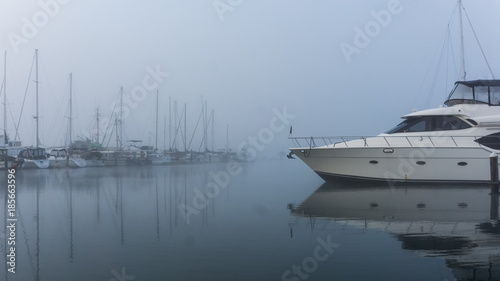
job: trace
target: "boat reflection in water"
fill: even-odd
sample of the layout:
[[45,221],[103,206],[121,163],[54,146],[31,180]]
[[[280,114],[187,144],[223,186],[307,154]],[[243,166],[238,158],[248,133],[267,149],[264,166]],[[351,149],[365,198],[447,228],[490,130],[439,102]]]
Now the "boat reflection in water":
[[498,280],[500,276],[500,225],[498,221],[498,196],[490,196],[491,187],[488,185],[472,186],[457,185],[451,186],[410,185],[391,187],[381,184],[377,186],[342,182],[324,184],[297,207],[289,203],[289,208],[294,215],[309,217],[312,228],[317,217],[332,219],[337,223],[350,227],[380,230],[392,235],[401,242],[403,249],[413,251],[419,256],[445,258],[447,266],[451,269],[458,280]]

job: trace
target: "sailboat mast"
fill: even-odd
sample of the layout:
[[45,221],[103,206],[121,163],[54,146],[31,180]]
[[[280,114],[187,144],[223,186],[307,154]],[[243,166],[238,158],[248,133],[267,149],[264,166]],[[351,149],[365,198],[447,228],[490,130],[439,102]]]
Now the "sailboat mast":
[[169,150],[172,151],[172,125],[171,127],[172,119],[172,110],[171,97],[169,97]]
[[185,102],[184,109],[184,151],[185,151],[189,150],[187,148],[187,105]]
[[99,125],[100,120],[99,117],[100,119],[99,111],[99,107],[97,107],[96,120],[97,130],[96,134],[97,142],[99,145],[100,138],[99,134],[100,130]]
[[205,101],[202,105],[204,109],[204,146],[204,152],[206,153],[208,149],[208,134],[207,132],[209,120],[208,119],[208,114],[207,101]]
[[120,147],[119,145],[120,139],[119,141],[118,125],[118,114],[116,114],[115,117],[115,125],[116,141],[116,147],[117,151],[121,150],[118,148]]
[[215,141],[214,126],[214,118],[215,118],[214,114],[214,110],[212,110],[212,125],[211,123],[212,129],[212,152],[215,151]]
[[70,109],[69,126],[69,144],[71,148],[72,142],[72,73],[70,73],[70,100],[69,98],[70,105]]
[[7,78],[6,70],[7,60],[7,51],[5,51],[4,68],[4,110],[4,143],[6,144],[8,143],[7,132],[7,108],[6,91],[7,87],[6,86],[7,82],[6,78]]
[[158,108],[159,92],[157,89],[156,102],[156,125],[155,142],[155,148],[157,151],[158,147]]
[[38,49],[35,49],[36,67],[36,79],[35,83],[36,87],[36,116],[34,117],[36,120],[36,146],[37,148],[40,144],[39,137],[39,117],[38,98],[39,89],[38,70]]
[[226,127],[226,155],[228,155],[229,145],[229,138],[228,134],[229,136],[228,130],[229,132],[229,124],[227,124]]
[[178,115],[177,101],[175,99],[174,102],[174,124],[175,128],[174,129],[175,133],[173,143],[173,145],[177,151],[177,135],[179,127],[177,123]]
[[163,150],[165,153],[166,149],[166,122],[167,124],[166,116],[164,116],[164,123],[163,138]]
[[[120,148],[124,147],[123,146],[123,87],[121,87],[120,90],[121,101],[120,104],[120,139]],[[118,136],[118,131],[117,134]]]
[[462,70],[462,74],[461,79],[463,82],[466,78],[465,59],[464,41],[463,32],[462,12],[462,0],[458,0],[459,19],[460,29],[460,42],[461,56]]

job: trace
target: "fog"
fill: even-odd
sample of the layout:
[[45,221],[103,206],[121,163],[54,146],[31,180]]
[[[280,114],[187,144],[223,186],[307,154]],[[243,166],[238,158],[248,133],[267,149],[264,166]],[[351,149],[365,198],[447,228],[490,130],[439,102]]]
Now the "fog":
[[[229,126],[229,143],[233,150],[250,136],[257,136],[265,128],[274,127],[272,140],[266,139],[270,157],[288,147],[289,124],[270,124],[276,113],[285,111],[289,114],[294,136],[329,135],[375,135],[395,125],[401,116],[414,110],[440,106],[461,74],[458,15],[455,0],[432,1],[386,0],[247,1],[243,0],[84,1],[54,0],[26,1],[0,0],[0,31],[1,73],[3,78],[3,54],[7,50],[7,133],[13,140],[26,91],[26,101],[19,125],[19,137],[25,145],[35,145],[35,75],[29,76],[36,48],[39,50],[39,94],[40,140],[43,146],[61,145],[67,143],[69,108],[69,74],[73,72],[73,139],[89,137],[89,133],[95,131],[96,107],[100,108],[101,118],[114,119],[112,113],[122,86],[124,95],[130,99],[126,116],[123,121],[123,139],[141,139],[146,144],[154,144],[156,89],[159,93],[159,147],[165,147],[163,129],[168,132],[169,98],[176,101],[179,117],[186,103],[188,140],[193,132],[204,101],[215,116],[215,148],[224,148],[226,144],[226,126]],[[497,28],[500,24],[500,2],[493,0],[474,1],[463,0],[468,17],[463,13],[467,79],[492,78],[468,22],[469,17],[494,74],[499,75],[500,45]],[[197,150],[202,142],[198,134],[191,148]],[[147,92],[136,92],[141,86]],[[106,129],[101,127],[101,138]]]

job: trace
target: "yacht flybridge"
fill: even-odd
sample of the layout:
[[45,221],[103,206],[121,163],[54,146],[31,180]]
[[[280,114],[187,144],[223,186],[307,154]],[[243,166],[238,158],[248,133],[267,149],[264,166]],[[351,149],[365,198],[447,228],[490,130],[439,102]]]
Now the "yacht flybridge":
[[444,182],[456,181],[485,182],[490,181],[489,155],[493,152],[500,154],[500,80],[475,80],[473,81],[458,81],[442,107],[414,112],[403,116],[404,121],[386,132],[374,137],[291,137],[296,147],[289,149],[319,175],[325,179],[331,176],[387,181]]

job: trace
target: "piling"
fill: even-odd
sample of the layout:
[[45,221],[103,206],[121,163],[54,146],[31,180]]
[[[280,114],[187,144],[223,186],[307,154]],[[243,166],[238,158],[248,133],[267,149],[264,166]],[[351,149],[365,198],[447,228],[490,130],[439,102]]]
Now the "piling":
[[490,155],[490,171],[491,187],[490,198],[491,196],[490,215],[490,219],[493,220],[498,220],[499,218],[498,209],[499,211],[499,190],[500,182],[499,184],[498,156],[495,152]]

